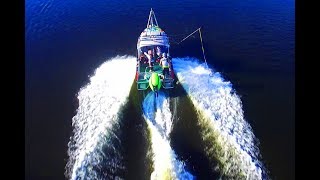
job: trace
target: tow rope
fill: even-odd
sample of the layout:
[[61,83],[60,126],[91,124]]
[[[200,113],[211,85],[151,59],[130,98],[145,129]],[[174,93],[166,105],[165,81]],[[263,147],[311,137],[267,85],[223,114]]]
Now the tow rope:
[[208,69],[207,60],[206,62],[205,52],[204,48],[203,43],[201,32],[201,27],[197,29],[193,32],[183,39],[177,44],[179,44],[184,41],[192,35],[198,31],[199,31],[200,38],[202,49],[203,55],[205,62],[205,63]]

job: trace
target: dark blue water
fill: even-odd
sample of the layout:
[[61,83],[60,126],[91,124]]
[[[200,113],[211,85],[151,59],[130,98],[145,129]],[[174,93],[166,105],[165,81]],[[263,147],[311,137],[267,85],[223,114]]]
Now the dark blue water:
[[199,38],[195,35],[179,45],[174,44],[199,27],[203,27],[202,31],[206,55],[209,65],[231,82],[242,100],[245,118],[251,125],[256,136],[260,142],[260,149],[263,161],[273,179],[295,179],[295,161],[294,154],[295,118],[294,114],[295,108],[295,71],[294,36],[295,32],[294,1],[252,0],[237,2],[229,0],[225,1],[186,1],[182,2],[138,1],[71,1],[53,0],[49,1],[37,0],[28,0],[26,4],[25,44],[26,50],[26,179],[64,179],[64,168],[68,159],[67,152],[69,139],[72,131],[71,122],[77,107],[77,91],[89,81],[88,75],[92,74],[95,69],[108,58],[118,55],[135,55],[137,37],[145,27],[150,7],[154,9],[160,26],[171,37],[172,47],[171,56],[193,56],[203,60]]

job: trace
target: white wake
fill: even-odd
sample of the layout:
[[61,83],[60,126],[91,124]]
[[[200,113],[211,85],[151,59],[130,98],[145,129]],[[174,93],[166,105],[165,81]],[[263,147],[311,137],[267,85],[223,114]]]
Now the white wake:
[[[135,70],[135,57],[131,56],[118,56],[108,60],[95,70],[95,74],[90,79],[90,83],[80,89],[78,93],[79,106],[76,115],[72,118],[72,123],[74,135],[70,139],[68,146],[68,150],[69,160],[66,166],[66,176],[70,179],[84,179],[82,178],[97,179],[100,175],[97,171],[102,168],[103,165],[111,169],[110,176],[116,171],[125,168],[123,164],[121,154],[117,152],[117,148],[112,144],[111,139],[118,141],[121,141],[116,135],[115,130],[118,126],[118,114],[120,109],[128,100],[129,93],[134,80]],[[106,147],[114,151],[107,154],[103,151]],[[104,176],[109,176],[105,174]]]
[[260,154],[256,144],[257,140],[253,134],[251,126],[244,119],[241,101],[232,88],[232,83],[224,81],[219,73],[207,68],[204,63],[199,63],[198,59],[188,58],[173,58],[173,66],[180,83],[186,91],[191,100],[197,109],[199,119],[199,123],[202,128],[202,136],[204,141],[208,144],[206,148],[207,156],[218,161],[218,165],[214,168],[220,171],[224,177],[229,177],[239,179],[263,179],[264,168],[262,164],[258,159]]
[[157,180],[180,179],[182,180],[187,179],[195,179],[190,173],[186,171],[184,163],[176,159],[176,155],[170,146],[169,135],[171,131],[172,127],[172,115],[169,106],[169,99],[164,93],[160,92],[159,93],[157,98],[154,97],[154,93],[150,92],[146,97],[143,102],[143,107],[144,117],[146,121],[151,132],[151,145],[154,156],[153,158],[154,166],[154,170],[151,176],[151,180]]

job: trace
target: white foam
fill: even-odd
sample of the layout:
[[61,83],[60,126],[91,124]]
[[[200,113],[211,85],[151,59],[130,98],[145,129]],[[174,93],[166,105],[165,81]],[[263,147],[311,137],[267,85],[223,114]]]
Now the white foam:
[[152,180],[175,179],[193,179],[193,175],[186,171],[184,163],[176,159],[176,155],[170,146],[169,135],[171,131],[172,125],[172,116],[171,112],[169,108],[169,98],[165,96],[161,91],[156,99],[155,98],[153,92],[150,92],[146,97],[143,102],[144,117],[146,121],[151,132],[151,144],[152,150],[154,154],[153,160],[154,164],[154,170],[152,173],[151,178]]
[[[72,123],[74,135],[68,145],[69,147],[68,154],[70,158],[66,168],[67,172],[67,175],[73,179],[84,176],[84,172],[81,170],[89,158],[90,160],[90,166],[100,163],[103,155],[101,151],[103,144],[106,144],[106,137],[112,133],[112,129],[117,123],[118,118],[117,114],[121,106],[123,106],[127,100],[135,75],[135,57],[131,56],[118,56],[108,60],[99,67],[96,70],[94,74],[90,79],[90,83],[80,89],[78,94],[79,106],[76,115],[72,118]],[[94,153],[95,150],[101,152],[99,153]]]
[[[246,179],[262,179],[262,174],[263,168],[262,163],[258,160],[259,154],[259,150],[255,143],[256,139],[249,124],[244,120],[241,99],[233,92],[231,83],[224,80],[219,73],[207,68],[204,63],[199,63],[198,59],[190,58],[173,58],[173,66],[176,74],[180,82],[197,109],[200,109],[203,114],[210,119],[210,128],[219,134],[217,138],[217,142],[223,149],[221,153],[222,155],[219,160],[224,163],[225,169],[221,170],[226,174],[232,175],[236,171],[240,171],[249,177]],[[212,147],[210,150],[215,151],[216,149]],[[224,159],[231,157],[234,159]]]

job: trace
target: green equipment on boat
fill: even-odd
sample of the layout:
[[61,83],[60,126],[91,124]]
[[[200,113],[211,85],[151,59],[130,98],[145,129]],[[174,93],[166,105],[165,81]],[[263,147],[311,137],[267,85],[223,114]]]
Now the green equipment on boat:
[[152,91],[158,91],[161,87],[161,81],[159,76],[158,73],[154,72],[151,74],[151,76],[149,80],[149,85]]

